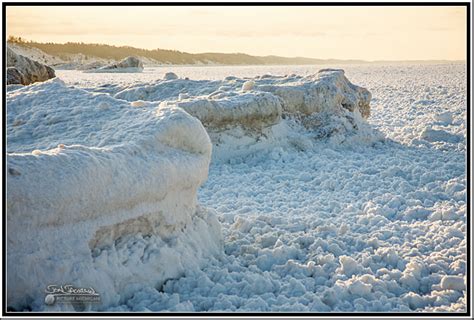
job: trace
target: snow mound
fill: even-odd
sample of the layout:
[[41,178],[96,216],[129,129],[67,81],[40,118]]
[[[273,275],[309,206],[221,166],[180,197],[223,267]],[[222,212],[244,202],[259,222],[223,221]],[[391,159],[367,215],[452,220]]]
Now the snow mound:
[[110,72],[112,73],[116,72],[121,73],[127,73],[142,72],[144,68],[142,61],[135,57],[131,56],[126,58],[125,58],[119,62],[95,69],[86,70],[83,72],[90,73],[101,73],[105,72],[106,73]]
[[[382,137],[376,134],[366,121],[370,114],[371,93],[366,89],[352,84],[346,77],[343,70],[335,69],[324,69],[307,77],[295,76],[288,77],[266,75],[255,77],[251,80],[247,78],[227,77],[222,81],[174,79],[165,75],[166,81],[160,80],[153,83],[132,85],[115,93],[115,98],[131,101],[141,100],[159,102],[166,106],[178,106],[200,120],[206,128],[215,146],[213,156],[222,153],[233,153],[238,149],[251,149],[255,146],[255,151],[283,144],[296,145],[297,149],[303,149],[311,145],[308,138],[312,139],[331,138],[334,143],[373,142],[378,140]],[[225,151],[219,151],[226,146]]]
[[428,127],[427,127],[421,132],[420,137],[422,139],[431,142],[438,142],[457,143],[461,141],[462,139],[463,138],[458,135],[454,134],[444,130],[433,129]]
[[215,214],[197,205],[197,189],[207,178],[211,152],[210,140],[201,122],[178,107],[149,105],[138,109],[128,102],[115,99],[106,94],[93,94],[81,89],[70,88],[57,78],[49,81],[21,88],[7,93],[8,135],[7,163],[8,279],[8,305],[16,309],[30,308],[34,310],[55,309],[71,310],[79,307],[66,304],[46,305],[44,292],[48,285],[59,285],[73,284],[79,287],[93,287],[101,296],[101,304],[90,304],[90,308],[99,310],[116,305],[130,298],[129,293],[141,285],[159,286],[168,279],[181,277],[187,269],[197,269],[201,264],[222,252],[222,238]]
[[291,114],[298,113],[306,115],[328,111],[332,111],[340,109],[341,107],[351,112],[358,110],[364,118],[370,117],[370,107],[371,93],[366,89],[352,84],[345,76],[343,70],[337,69],[322,69],[317,74],[308,76],[295,81],[292,79],[285,79],[273,85],[268,85],[264,82],[253,90],[259,90],[272,92],[283,100],[283,110]]
[[250,80],[248,81],[246,81],[242,86],[242,90],[243,92],[250,91],[254,88],[255,84],[255,82]]
[[434,116],[434,120],[439,122],[440,124],[444,125],[448,125],[452,124],[453,120],[453,114],[450,112],[444,112]]
[[[207,111],[202,113],[209,123],[219,124],[221,121],[209,121],[211,117],[220,118],[223,107],[210,108],[211,104],[215,105],[225,104],[226,111],[241,114],[251,115],[252,117],[264,119],[268,109],[255,108],[255,102],[250,101],[252,96],[255,101],[261,99],[262,95],[257,93],[265,92],[279,98],[281,106],[283,112],[289,115],[301,114],[306,115],[328,111],[336,111],[342,108],[352,112],[359,111],[363,118],[368,118],[370,114],[370,107],[371,93],[366,89],[352,84],[345,76],[343,70],[333,69],[322,69],[317,74],[304,77],[285,77],[271,76],[257,77],[253,80],[240,79],[233,77],[228,77],[222,81],[208,81],[204,80],[198,81],[179,79],[165,75],[166,81],[158,81],[153,84],[142,84],[129,87],[115,94],[116,98],[132,101],[138,100],[159,101],[178,101],[186,93],[186,101],[178,103],[182,105],[202,105]],[[238,122],[245,117],[239,115],[235,117],[234,126],[241,125],[245,128],[245,123]],[[273,124],[274,120],[267,123]]]
[[11,48],[7,48],[7,84],[17,84],[28,85],[35,82],[39,82],[48,80],[55,77],[55,73],[53,69],[46,65],[40,63],[18,54],[14,52]]
[[442,290],[455,290],[462,291],[466,289],[465,281],[463,277],[459,276],[444,276],[441,281],[440,285]]
[[178,79],[178,77],[175,73],[171,72],[167,72],[164,76],[163,79],[166,80],[173,80]]

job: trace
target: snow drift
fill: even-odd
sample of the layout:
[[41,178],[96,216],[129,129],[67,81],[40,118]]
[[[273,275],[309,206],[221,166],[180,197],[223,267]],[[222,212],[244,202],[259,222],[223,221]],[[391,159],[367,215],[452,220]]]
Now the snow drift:
[[144,68],[142,61],[135,57],[131,56],[126,58],[125,58],[119,62],[108,65],[103,67],[97,68],[92,68],[88,67],[84,72],[97,73],[106,72],[104,73],[111,72],[142,72]]
[[53,309],[72,309],[71,305],[55,304],[49,307],[44,303],[46,286],[71,284],[81,287],[93,287],[101,296],[101,304],[87,306],[95,310],[114,305],[127,298],[128,291],[143,285],[159,286],[167,279],[181,276],[186,269],[199,267],[203,260],[219,254],[222,249],[220,227],[214,215],[197,205],[197,189],[207,178],[211,149],[209,137],[199,121],[179,108],[150,105],[139,109],[105,94],[92,94],[80,89],[68,88],[59,78],[7,93],[8,120],[7,189],[8,306],[18,309],[28,307],[34,310]]
[[48,80],[55,77],[55,73],[53,69],[48,66],[35,61],[23,56],[16,53],[11,49],[7,47],[7,84],[17,84],[28,85],[35,82],[39,82]]

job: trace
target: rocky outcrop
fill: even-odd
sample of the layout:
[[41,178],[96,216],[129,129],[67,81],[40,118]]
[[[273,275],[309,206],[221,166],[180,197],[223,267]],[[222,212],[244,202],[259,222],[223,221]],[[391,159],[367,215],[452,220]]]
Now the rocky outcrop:
[[135,57],[131,56],[124,59],[117,63],[112,64],[93,70],[87,70],[84,72],[91,72],[102,73],[111,72],[142,72],[144,68],[142,61]]
[[17,68],[13,67],[8,67],[7,70],[7,83],[8,85],[13,84],[24,84],[25,81],[23,75]]
[[35,61],[23,56],[16,53],[11,49],[7,47],[7,84],[17,84],[28,85],[35,82],[41,82],[55,77],[54,69],[48,66]]

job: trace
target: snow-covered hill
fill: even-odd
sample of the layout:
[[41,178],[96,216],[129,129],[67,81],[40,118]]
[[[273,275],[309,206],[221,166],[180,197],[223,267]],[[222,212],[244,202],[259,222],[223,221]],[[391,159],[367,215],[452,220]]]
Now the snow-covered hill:
[[64,60],[56,56],[50,55],[44,52],[39,49],[26,45],[14,43],[8,43],[8,47],[17,53],[33,60],[51,66],[53,66],[64,63],[66,62]]

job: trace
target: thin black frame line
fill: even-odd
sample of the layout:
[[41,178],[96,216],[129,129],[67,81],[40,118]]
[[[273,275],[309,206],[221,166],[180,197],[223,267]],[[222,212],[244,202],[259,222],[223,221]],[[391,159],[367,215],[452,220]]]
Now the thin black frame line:
[[236,2],[232,1],[228,2],[157,2],[130,2],[118,2],[114,3],[110,2],[96,2],[92,3],[84,2],[2,2],[2,5],[9,6],[116,6],[114,7],[123,6],[273,6],[306,6],[310,7],[317,6],[350,6],[358,7],[363,6],[410,6],[463,6],[470,5],[470,2],[386,2],[297,2]]
[[466,36],[467,40],[466,53],[466,77],[467,75],[466,108],[467,126],[468,130],[466,138],[467,148],[466,169],[467,187],[466,208],[467,212],[466,217],[466,236],[467,240],[466,245],[466,258],[467,262],[466,279],[467,279],[466,283],[467,297],[466,296],[467,312],[470,317],[471,315],[471,304],[472,300],[471,287],[471,253],[472,247],[470,247],[472,238],[471,231],[471,220],[472,204],[470,194],[471,196],[471,156],[470,143],[471,139],[470,134],[472,129],[470,122],[472,102],[471,90],[471,86],[470,82],[471,78],[471,61],[472,57],[471,46],[471,15],[470,4],[466,11],[466,21],[467,29]]
[[4,49],[2,52],[2,77],[3,81],[2,90],[2,161],[2,230],[2,316],[5,316],[6,306],[7,301],[6,296],[6,225],[7,222],[6,217],[6,144],[6,91],[6,56],[5,52],[6,42],[6,6],[2,4],[2,41],[5,45]]
[[[364,312],[345,312],[317,313],[309,312],[305,313],[271,312],[254,313],[234,312],[225,313],[221,312],[186,313],[180,312],[172,313],[110,312],[77,313],[67,312],[27,312],[7,311],[6,300],[6,270],[5,266],[6,240],[6,174],[6,157],[6,85],[4,81],[2,93],[3,134],[2,138],[3,146],[2,168],[4,173],[2,179],[3,192],[2,196],[3,200],[2,229],[3,240],[2,245],[2,293],[3,299],[2,316],[17,316],[21,317],[28,316],[50,316],[54,317],[67,316],[83,317],[132,316],[155,317],[169,317],[188,316],[207,317],[270,316],[278,318],[292,316],[298,318],[316,317],[320,316],[331,317],[344,316],[357,317],[390,316],[425,317],[462,317],[471,316],[470,271],[470,214],[471,210],[470,191],[470,166],[471,162],[470,145],[470,131],[468,130],[466,140],[467,144],[466,175],[468,180],[467,187],[467,212],[466,216],[467,256],[468,267],[466,272],[467,282],[466,287],[467,291],[466,312],[462,313],[410,313]],[[470,24],[470,2],[413,2],[409,3],[393,2],[379,2],[373,3],[361,2],[357,3],[347,2],[332,3],[328,2],[313,3],[291,2],[272,3],[268,2],[245,3],[231,2],[225,3],[213,2],[166,2],[162,3],[122,2],[117,4],[100,2],[95,3],[73,2],[24,2],[20,3],[10,2],[2,2],[3,27],[2,36],[4,48],[6,48],[6,6],[137,6],[176,6],[181,5],[204,6],[332,6],[412,6],[465,6],[467,18],[467,48],[466,52],[467,82],[467,127],[470,128],[470,109],[471,105],[470,66],[471,51]],[[6,55],[4,49],[2,55],[2,74],[4,80],[6,75]]]

